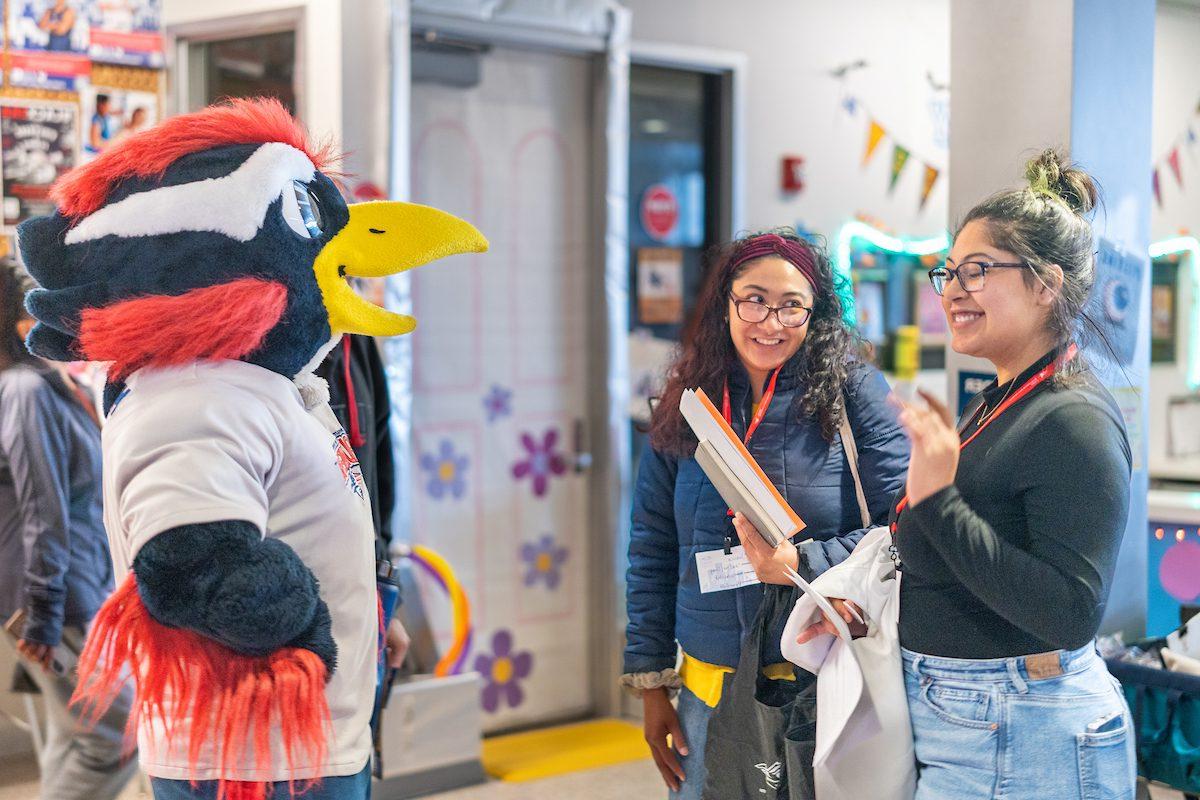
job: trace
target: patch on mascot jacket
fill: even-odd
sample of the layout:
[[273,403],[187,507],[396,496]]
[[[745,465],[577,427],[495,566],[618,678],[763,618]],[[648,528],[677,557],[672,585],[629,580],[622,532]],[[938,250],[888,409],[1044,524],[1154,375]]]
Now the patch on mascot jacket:
[[337,463],[345,483],[360,499],[364,497],[364,485],[361,467],[345,430],[339,427],[334,434],[335,438],[334,448]]
[[130,394],[130,388],[124,388],[113,401],[111,405],[106,412],[106,416],[109,416],[113,414],[124,399]]

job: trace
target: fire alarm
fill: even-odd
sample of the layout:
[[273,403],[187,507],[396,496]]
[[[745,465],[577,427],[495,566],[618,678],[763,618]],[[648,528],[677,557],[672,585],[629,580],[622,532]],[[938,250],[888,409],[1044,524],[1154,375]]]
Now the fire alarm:
[[803,172],[804,158],[800,156],[783,156],[781,163],[781,187],[784,192],[795,193],[804,190],[804,177]]

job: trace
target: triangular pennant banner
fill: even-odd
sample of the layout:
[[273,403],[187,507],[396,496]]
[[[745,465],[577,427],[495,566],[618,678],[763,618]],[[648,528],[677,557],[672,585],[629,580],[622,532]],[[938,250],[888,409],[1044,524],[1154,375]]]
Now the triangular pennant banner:
[[866,146],[862,162],[863,167],[869,162],[878,145],[885,134],[885,129],[872,119],[869,124],[869,128]]
[[890,181],[889,182],[889,192],[894,189],[899,177],[907,162],[910,154],[908,150],[896,143],[893,152]]
[[1188,127],[1187,136],[1188,142],[1190,145],[1195,143],[1197,139],[1197,136],[1193,128],[1190,126]]
[[924,166],[924,172],[920,202],[920,208],[923,209],[937,181],[940,174],[939,170],[927,164]]
[[1179,156],[1179,148],[1176,146],[1169,155],[1167,161],[1178,184],[1182,189],[1182,181]]
[[1161,189],[1159,171],[1156,167],[1152,173],[1152,188],[1158,206],[1162,207]]

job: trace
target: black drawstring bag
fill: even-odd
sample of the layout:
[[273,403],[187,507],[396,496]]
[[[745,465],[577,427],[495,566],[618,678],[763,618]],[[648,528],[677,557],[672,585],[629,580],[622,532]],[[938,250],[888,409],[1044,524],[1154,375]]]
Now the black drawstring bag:
[[815,800],[812,765],[816,739],[816,680],[814,675],[793,666],[796,681],[772,680],[762,675],[762,644],[781,616],[789,614],[795,603],[797,588],[767,584],[758,614],[743,645],[736,672],[725,676],[721,699],[711,715],[704,757],[707,775],[703,793],[704,800],[746,800],[753,797],[768,800]]

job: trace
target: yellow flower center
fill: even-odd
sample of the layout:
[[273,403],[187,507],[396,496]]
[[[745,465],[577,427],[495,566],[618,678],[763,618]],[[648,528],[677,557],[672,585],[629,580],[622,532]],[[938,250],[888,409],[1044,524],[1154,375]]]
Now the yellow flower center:
[[501,684],[505,684],[511,681],[514,673],[514,667],[511,659],[506,657],[500,657],[494,661],[492,669],[492,679],[494,683]]
[[547,553],[538,554],[536,561],[536,569],[541,572],[549,572],[553,565],[551,556]]
[[438,470],[439,479],[443,482],[449,482],[453,480],[455,476],[455,464],[451,461],[442,461]]

